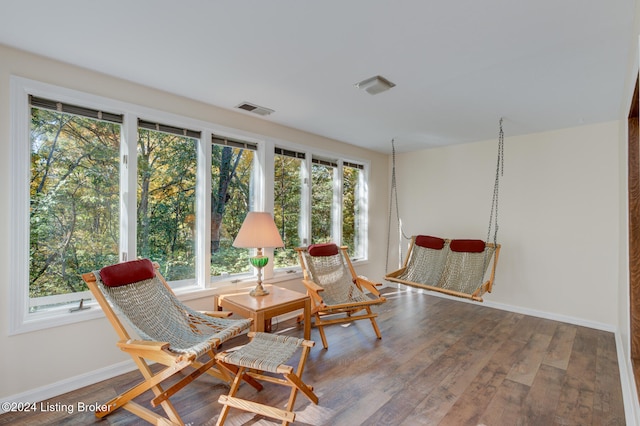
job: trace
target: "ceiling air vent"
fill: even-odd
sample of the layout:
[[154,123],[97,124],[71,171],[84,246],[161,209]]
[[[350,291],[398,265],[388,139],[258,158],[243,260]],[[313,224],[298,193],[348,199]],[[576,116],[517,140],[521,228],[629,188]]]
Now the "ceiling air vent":
[[263,107],[253,104],[246,102],[244,102],[240,104],[235,107],[241,109],[263,116],[265,116],[269,115],[274,112],[274,110],[264,107]]
[[377,75],[377,76],[372,77],[355,84],[355,87],[364,90],[368,93],[374,95],[392,88],[395,87],[395,83],[392,82],[385,78],[381,76]]

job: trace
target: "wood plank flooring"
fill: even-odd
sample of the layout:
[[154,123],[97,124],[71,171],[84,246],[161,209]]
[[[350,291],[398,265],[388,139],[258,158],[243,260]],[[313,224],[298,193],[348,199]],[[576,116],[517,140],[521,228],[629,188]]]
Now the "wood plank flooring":
[[[317,330],[313,328],[312,337],[318,343],[312,350],[303,378],[313,386],[321,402],[316,406],[300,395],[296,404],[296,425],[456,425],[625,425],[625,420],[614,335],[610,333],[443,298],[403,288],[385,288],[389,302],[377,308],[383,340],[377,340],[369,321],[360,321],[343,326],[326,327],[329,349],[323,351]],[[33,413],[7,413],[0,416],[0,424],[51,425],[139,425],[146,423],[121,409],[101,422],[90,412],[77,412],[78,404],[104,402],[137,383],[139,373],[133,372],[45,401],[44,406],[72,406],[74,413],[63,410]],[[171,399],[186,425],[214,425],[220,410],[217,396],[228,393],[228,386],[208,376],[198,379]],[[242,386],[239,396],[266,404],[282,406],[286,403],[288,389],[268,383],[260,393],[248,386]],[[226,425],[275,425],[279,422],[232,409]],[[277,324],[275,332],[302,337],[303,331],[293,320]],[[224,345],[230,347],[247,341],[243,335]],[[139,402],[146,403],[151,396],[144,394]]]

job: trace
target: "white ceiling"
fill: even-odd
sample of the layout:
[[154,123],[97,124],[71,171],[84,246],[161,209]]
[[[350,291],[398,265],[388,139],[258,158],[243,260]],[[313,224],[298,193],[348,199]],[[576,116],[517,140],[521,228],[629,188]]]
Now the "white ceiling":
[[[496,138],[499,118],[504,117],[505,137],[618,119],[624,112],[624,83],[637,43],[632,34],[636,0],[330,0],[316,1],[294,0],[118,0],[98,1],[76,0],[3,0],[0,4],[0,43],[18,48],[229,109],[245,101],[276,110],[267,120],[382,152],[390,152],[393,137],[398,152]],[[372,96],[354,87],[354,83],[378,74],[396,83],[395,89]]]

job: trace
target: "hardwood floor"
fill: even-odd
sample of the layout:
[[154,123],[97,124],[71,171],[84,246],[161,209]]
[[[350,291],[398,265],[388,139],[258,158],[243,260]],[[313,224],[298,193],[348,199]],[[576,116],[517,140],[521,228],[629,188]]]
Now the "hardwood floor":
[[[438,297],[404,289],[386,289],[387,303],[377,308],[383,340],[377,340],[369,321],[326,327],[329,349],[323,350],[317,330],[311,332],[317,346],[312,349],[303,378],[313,386],[320,400],[317,407],[300,395],[296,404],[297,425],[558,425],[624,425],[625,420],[614,335],[611,333]],[[0,424],[28,424],[87,425],[91,424],[134,425],[147,423],[120,409],[105,420],[97,420],[91,412],[77,412],[81,404],[102,403],[135,384],[139,373],[133,372],[45,401],[53,410],[31,414],[7,413],[0,416]],[[227,386],[208,376],[198,379],[171,399],[187,425],[214,425],[220,410],[217,397],[228,392]],[[241,397],[272,405],[284,406],[289,391],[283,387],[267,384],[260,393],[245,384],[239,392]],[[274,425],[280,423],[232,409],[226,425]],[[275,332],[302,337],[303,329],[292,320],[278,325]],[[246,336],[225,344],[225,348],[246,342]],[[73,414],[55,407],[73,407]]]

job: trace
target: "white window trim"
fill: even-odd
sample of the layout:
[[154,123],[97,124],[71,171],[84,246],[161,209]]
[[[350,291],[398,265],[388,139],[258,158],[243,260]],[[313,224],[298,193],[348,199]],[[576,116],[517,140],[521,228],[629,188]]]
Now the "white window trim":
[[19,145],[16,141],[29,141],[29,125],[27,121],[28,113],[28,107],[27,94],[24,87],[16,82],[16,78],[11,77],[11,105],[10,109],[11,119],[11,160],[12,168],[11,177],[12,199],[11,214],[11,239],[13,248],[10,255],[10,284],[9,335],[28,326],[27,319],[29,308],[28,293],[24,293],[24,285],[15,283],[29,283],[28,258],[25,262],[25,253],[28,254],[29,236],[29,228],[24,223],[29,207],[28,184],[29,144]]
[[333,233],[332,237],[334,241],[342,241],[343,233],[342,225],[343,207],[343,182],[344,178],[343,169],[343,161],[339,159],[336,166],[333,171],[333,176],[334,184],[333,189],[332,212],[332,231]]
[[[202,135],[201,143],[198,144],[198,154],[197,161],[200,166],[197,171],[196,182],[196,212],[205,212],[211,210],[211,198],[207,192],[212,185],[211,168],[211,156],[212,152],[211,141],[212,135],[211,131],[205,130]],[[210,259],[211,253],[211,249],[210,244],[205,244],[203,240],[205,236],[211,234],[211,223],[200,214],[196,214],[196,259],[196,279],[198,283],[205,283],[205,289],[211,286],[210,266],[206,260]]]
[[[127,237],[121,238],[120,259],[136,252],[136,234],[126,227],[132,223],[135,231],[136,215],[135,209],[126,209],[126,205],[136,205],[137,177],[137,162],[132,160],[137,156],[137,117],[201,130],[202,136],[198,152],[198,172],[201,184],[197,189],[197,210],[204,213],[210,209],[210,200],[206,192],[211,181],[211,133],[242,139],[258,144],[256,167],[256,210],[273,211],[274,204],[273,195],[274,173],[272,165],[274,146],[279,146],[307,153],[306,171],[309,175],[311,156],[338,157],[343,156],[282,140],[270,139],[260,135],[146,107],[28,79],[17,76],[10,76],[10,108],[12,171],[11,241],[13,249],[10,256],[10,284],[9,336],[100,318],[104,315],[95,301],[89,300],[84,305],[90,309],[69,313],[69,306],[34,313],[30,313],[30,303],[27,286],[29,281],[29,191],[30,157],[29,130],[30,111],[28,95],[39,96],[97,109],[107,109],[111,112],[124,114],[124,122],[122,126],[121,155],[128,155],[127,167],[121,167],[121,210],[122,229]],[[204,244],[201,238],[196,241],[197,246],[196,285],[176,288],[176,293],[181,300],[189,300],[213,295],[219,288],[246,286],[253,283],[253,274],[242,274],[227,280],[212,279],[209,273],[210,245]],[[274,283],[300,278],[300,266],[274,270],[272,260],[264,270],[266,283]],[[199,214],[200,220],[197,225],[198,235],[210,235],[210,224],[205,215]],[[368,212],[363,212],[363,248],[366,262]],[[365,173],[369,170],[369,161],[356,158],[343,158],[343,160],[363,164]],[[309,191],[303,185],[307,200],[311,200]],[[311,206],[309,201],[306,210],[309,215]],[[310,235],[300,235],[309,241]],[[273,249],[268,255],[273,256]]]
[[364,166],[360,175],[360,179],[358,199],[359,205],[361,212],[360,218],[362,222],[359,228],[364,234],[360,235],[362,254],[361,252],[362,258],[352,259],[356,262],[364,264],[368,262],[369,254],[368,246],[369,240],[368,236],[369,222],[369,212],[368,208],[369,204],[369,193],[368,189],[369,175],[370,168],[368,163],[345,160],[350,162],[363,164]]

